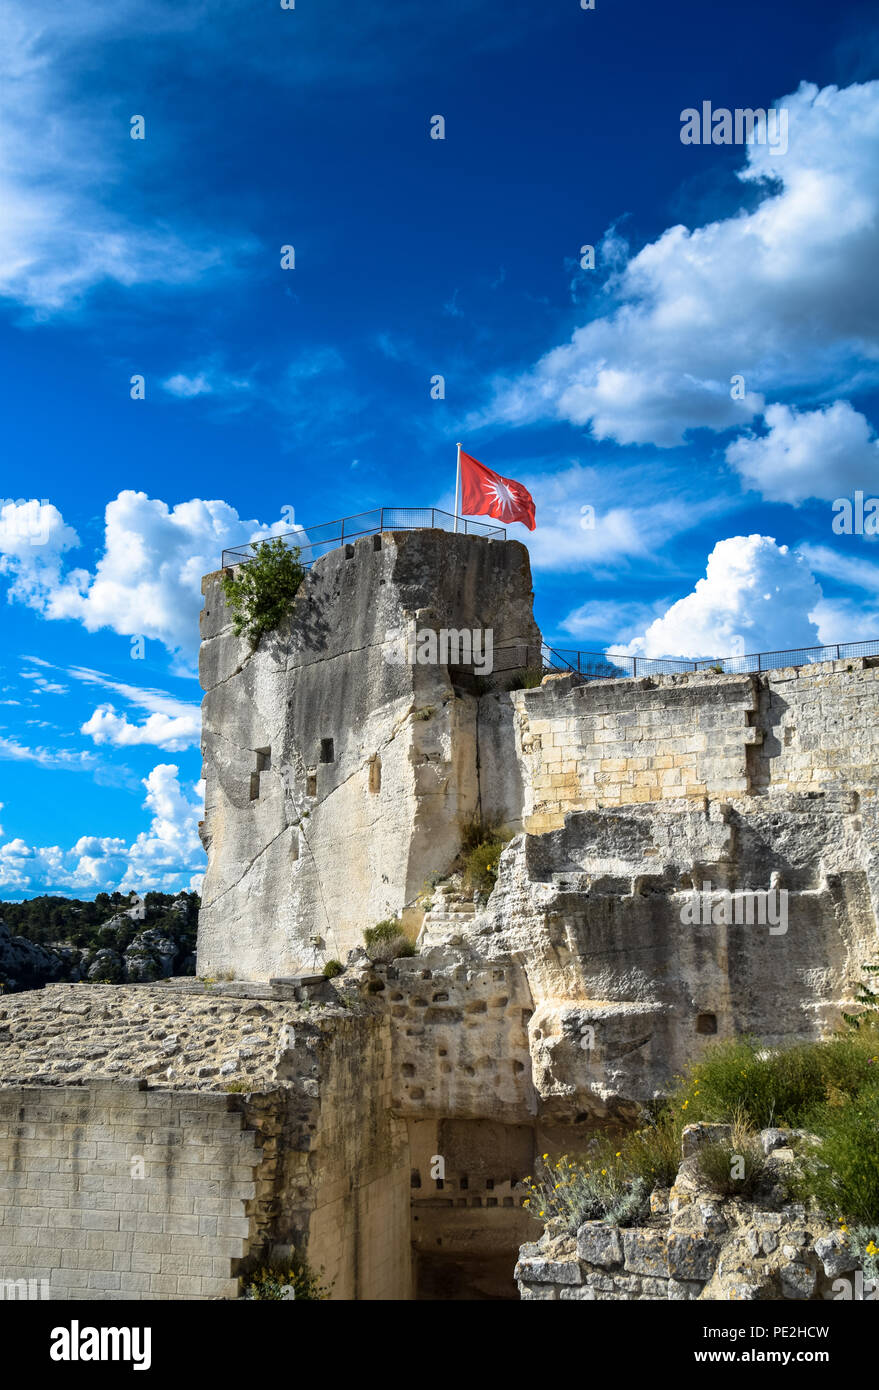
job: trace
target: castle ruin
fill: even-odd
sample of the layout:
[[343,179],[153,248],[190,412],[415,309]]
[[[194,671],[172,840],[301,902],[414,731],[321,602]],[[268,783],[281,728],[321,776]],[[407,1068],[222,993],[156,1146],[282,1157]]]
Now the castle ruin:
[[[218,571],[203,580],[202,644],[205,878],[196,980],[137,986],[56,985],[0,1003],[0,1154],[4,1158],[0,1268],[50,1282],[53,1298],[234,1298],[239,1276],[259,1254],[296,1245],[334,1281],[333,1298],[513,1297],[516,1251],[534,1230],[518,1185],[540,1152],[576,1148],[596,1125],[626,1125],[709,1039],[751,1033],[770,1045],[821,1036],[838,1021],[858,969],[876,953],[878,880],[879,658],[860,658],[750,674],[697,673],[611,681],[548,675],[538,687],[510,689],[509,675],[540,664],[528,552],[520,543],[427,530],[368,535],[314,562],[287,622],[254,650],[233,632]],[[452,874],[466,824],[476,821],[512,830],[488,901],[466,898]],[[418,628],[492,631],[493,673],[406,658],[413,622]],[[394,917],[419,949],[382,967],[363,953],[363,929]],[[783,894],[784,916],[743,910]],[[335,981],[320,973],[330,958],[347,964]]]

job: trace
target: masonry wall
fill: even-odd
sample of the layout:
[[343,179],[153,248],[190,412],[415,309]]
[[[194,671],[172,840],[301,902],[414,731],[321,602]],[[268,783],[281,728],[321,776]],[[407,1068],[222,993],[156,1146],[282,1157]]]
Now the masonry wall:
[[[817,791],[834,782],[873,793],[879,780],[879,662],[874,657],[757,674],[723,675],[712,673],[574,684],[569,677],[549,678],[539,689],[483,696],[479,718],[480,780],[484,805],[495,815],[536,834],[561,826],[568,811],[697,798],[725,799],[768,790]],[[518,768],[518,785],[511,784],[510,767]]]
[[[51,1299],[235,1299],[252,1266],[302,1250],[338,1299],[404,1299],[410,1296],[409,1151],[406,1123],[392,1112],[390,1022],[379,1007],[354,1010],[249,997],[194,995],[170,985],[163,987],[56,986],[4,1000],[5,1067],[35,1079],[0,1087],[0,1300],[8,1282],[47,1280]],[[35,1077],[57,1057],[57,1042],[34,1025],[55,1016],[66,992],[90,998],[67,1015],[67,1049],[79,1066],[106,1067],[105,1048],[90,1046],[96,1013],[109,1033],[120,1019],[127,1030],[141,1004],[140,1053],[131,1045],[123,1076],[83,1075],[72,1084],[39,1084]],[[206,1077],[149,1090],[141,1071],[150,1069],[155,1006],[173,1017],[180,1037],[199,1027],[206,1034],[212,1011],[232,1014],[212,1066],[200,1065],[204,1049],[187,1068]],[[242,1021],[260,1074],[249,1077],[244,1090],[215,1089],[224,1053],[234,1055]]]
[[[332,1284],[332,1300],[403,1300],[412,1296],[409,1224],[409,1151],[406,1124],[392,1113],[391,1034],[386,1018],[375,1015],[331,1022],[315,1057],[315,1076],[320,1098],[318,1125],[308,1158],[308,1174],[313,1187],[307,1244],[309,1263]],[[290,1058],[290,1071],[305,1075],[301,1048],[295,1048]]]
[[254,1137],[225,1094],[138,1090],[117,1081],[83,1087],[25,1086],[0,1090],[0,1280],[47,1279],[52,1299],[201,1299],[237,1297],[234,1263],[246,1254],[254,1228],[254,1219],[245,1215],[245,1204],[253,1199],[260,1154]]

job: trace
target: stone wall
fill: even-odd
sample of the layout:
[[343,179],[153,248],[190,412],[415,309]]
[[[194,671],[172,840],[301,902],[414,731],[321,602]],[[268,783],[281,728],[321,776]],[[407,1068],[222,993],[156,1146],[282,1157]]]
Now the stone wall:
[[296,1248],[322,1273],[334,1299],[399,1299],[411,1293],[409,1225],[410,1165],[407,1124],[392,1113],[392,1034],[383,1010],[360,1002],[356,975],[347,982],[349,1004],[341,1004],[329,985],[316,988],[314,1001],[274,1000],[267,986],[227,986],[219,996],[204,986],[56,986],[7,998],[0,1009],[0,1066],[19,1083],[0,1085],[0,1280],[47,1280],[50,1298],[236,1298],[250,1267]]
[[[562,1230],[557,1218],[549,1222],[540,1240],[523,1245],[516,1273],[522,1300],[649,1301],[806,1301],[856,1297],[858,1260],[848,1246],[846,1236],[823,1217],[785,1199],[785,1177],[796,1163],[792,1131],[773,1129],[760,1133],[766,1166],[753,1200],[724,1199],[701,1177],[697,1151],[705,1142],[730,1142],[730,1126],[702,1124],[685,1127],[682,1142],[683,1161],[671,1189],[655,1189],[650,1200],[651,1212],[642,1224],[624,1228],[599,1220],[585,1221],[575,1235]],[[847,1279],[847,1290],[835,1281]]]
[[209,855],[199,927],[198,970],[256,980],[307,969],[362,942],[363,927],[400,913],[415,900],[429,874],[447,871],[459,849],[461,824],[479,813],[476,699],[464,691],[469,677],[445,665],[410,664],[405,650],[411,627],[492,630],[495,664],[536,662],[541,638],[533,620],[530,567],[523,545],[437,531],[411,531],[363,538],[316,561],[297,596],[292,619],[251,653],[247,641],[233,634],[219,573],[205,577],[202,621],[203,749],[206,802],[202,836]]
[[223,1094],[151,1091],[94,1081],[87,1087],[27,1086],[0,1090],[0,1280],[46,1279],[53,1299],[203,1299],[236,1297],[238,1284],[232,1270],[248,1249],[254,1225],[244,1206],[254,1198],[261,1151]]
[[[723,675],[711,672],[576,684],[572,678],[550,676],[539,689],[483,696],[480,711],[480,759],[484,798],[497,816],[537,834],[562,825],[566,811],[693,799],[724,799],[773,790],[793,792],[817,791],[834,784],[873,795],[879,782],[879,658],[862,658],[757,674]],[[519,786],[511,782],[511,767],[519,770]]]

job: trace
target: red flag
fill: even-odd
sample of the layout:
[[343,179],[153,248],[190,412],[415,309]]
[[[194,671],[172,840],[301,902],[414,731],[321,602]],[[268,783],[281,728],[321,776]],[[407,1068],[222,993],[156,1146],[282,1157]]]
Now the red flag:
[[462,450],[460,456],[462,491],[462,515],[480,515],[485,514],[505,523],[519,521],[531,530],[536,528],[534,501],[527,489],[519,482],[504,477],[491,470]]

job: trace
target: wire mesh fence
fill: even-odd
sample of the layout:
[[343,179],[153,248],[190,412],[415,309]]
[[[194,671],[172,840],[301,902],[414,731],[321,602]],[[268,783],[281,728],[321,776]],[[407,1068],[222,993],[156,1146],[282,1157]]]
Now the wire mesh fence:
[[[295,529],[279,536],[290,548],[299,548],[300,562],[307,568],[323,555],[362,536],[379,534],[384,531],[424,529],[439,529],[503,540],[506,536],[506,527],[476,522],[433,508],[379,507],[362,513],[328,522]],[[221,563],[223,568],[246,563],[253,558],[255,545],[262,541],[275,538],[261,535],[237,547],[224,549]]]
[[728,674],[748,673],[832,661],[879,655],[879,638],[865,641],[756,653],[727,657],[692,660],[680,658],[651,658],[611,652],[598,653],[567,649],[555,649],[543,644],[543,661],[545,670],[576,674],[586,680],[619,678],[706,671]]

